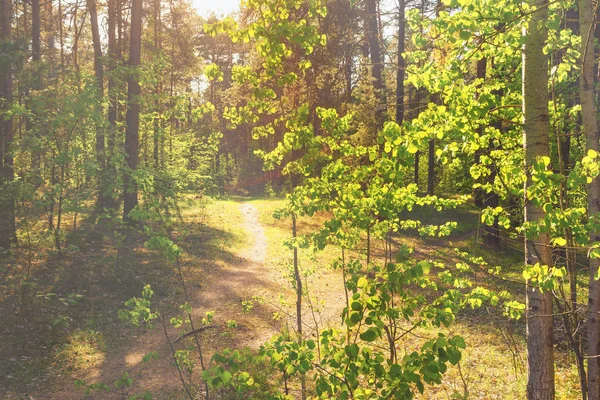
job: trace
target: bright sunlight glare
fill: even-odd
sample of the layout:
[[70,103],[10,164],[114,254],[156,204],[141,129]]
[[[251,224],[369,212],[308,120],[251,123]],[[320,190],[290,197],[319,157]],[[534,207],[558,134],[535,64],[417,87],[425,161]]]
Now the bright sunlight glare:
[[226,15],[233,12],[237,11],[239,7],[240,0],[192,0],[192,3],[197,10],[200,16],[207,16],[213,12],[217,15]]

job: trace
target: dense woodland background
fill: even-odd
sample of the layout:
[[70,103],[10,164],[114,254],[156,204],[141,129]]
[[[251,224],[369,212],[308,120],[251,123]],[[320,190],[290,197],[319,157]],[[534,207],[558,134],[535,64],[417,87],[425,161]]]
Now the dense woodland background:
[[[590,0],[398,0],[397,5],[375,0],[245,0],[231,16],[199,15],[188,0],[0,0],[0,227],[1,395],[10,398],[270,398],[376,399],[457,398],[600,399],[600,167],[598,123],[600,32],[598,4]],[[252,315],[276,315],[272,328],[261,328]],[[144,354],[121,370],[117,354]],[[279,278],[267,278],[277,264],[283,268]],[[140,365],[154,362],[161,367],[142,372]],[[112,366],[105,375],[92,373],[103,364]]]

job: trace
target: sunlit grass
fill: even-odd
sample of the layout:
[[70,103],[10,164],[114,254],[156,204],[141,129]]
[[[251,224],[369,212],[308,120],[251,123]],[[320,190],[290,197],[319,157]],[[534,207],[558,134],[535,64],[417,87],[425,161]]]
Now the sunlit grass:
[[[525,399],[527,376],[524,320],[514,321],[502,316],[501,310],[467,311],[459,315],[446,334],[462,335],[467,343],[459,368],[453,366],[444,376],[442,385],[428,387],[420,399],[448,399],[455,393],[463,394],[467,391],[470,399]],[[449,239],[434,239],[421,237],[412,233],[400,233],[395,238],[398,244],[405,244],[422,251],[422,255],[432,259],[443,258],[450,261],[448,267],[459,260],[454,249],[466,251],[475,256],[481,256],[492,266],[501,265],[503,278],[522,283],[521,269],[522,255],[518,248],[509,247],[503,252],[492,251],[479,243],[476,236],[479,214],[474,207],[467,205],[444,213],[422,213],[415,210],[409,217],[419,219],[424,223],[442,223],[448,220],[459,220],[458,228]],[[270,245],[267,258],[272,264],[287,265],[291,259],[291,250],[281,248],[282,241],[291,236],[291,219],[275,219],[272,214],[274,210],[284,205],[284,199],[252,199],[251,203],[259,210],[261,222],[265,227]],[[300,253],[301,265],[312,265],[315,271],[311,282],[313,293],[317,296],[332,289],[324,284],[341,280],[340,272],[329,269],[332,262],[341,255],[340,249],[330,245],[324,251],[310,257],[306,251]],[[577,372],[572,357],[564,351],[556,351],[556,382],[558,399],[573,399],[579,393]],[[430,328],[419,328],[411,335],[407,335],[400,344],[400,348],[406,352],[415,350],[436,331]],[[298,222],[298,234],[311,233],[327,219],[327,214],[318,214],[312,217],[299,217]],[[519,285],[506,286],[506,282],[500,280],[495,283],[491,277],[483,283],[487,286],[499,289],[509,289],[517,300],[524,301],[524,293]],[[373,240],[373,251],[375,254],[382,243]],[[286,274],[290,268],[279,268]],[[341,290],[341,285],[333,285],[337,290]],[[337,325],[342,320],[333,318]],[[351,256],[357,256],[357,252],[350,252]]]
[[75,329],[68,337],[65,343],[60,347],[55,358],[55,362],[59,368],[69,371],[81,370],[99,365],[105,360],[106,344],[103,334],[92,329]]

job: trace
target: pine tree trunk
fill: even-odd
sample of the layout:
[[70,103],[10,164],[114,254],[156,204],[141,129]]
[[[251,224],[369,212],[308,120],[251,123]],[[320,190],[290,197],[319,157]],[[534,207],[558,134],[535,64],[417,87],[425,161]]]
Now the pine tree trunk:
[[[481,79],[482,81],[477,87],[478,92],[476,97],[479,97],[479,93],[484,83],[483,83],[486,77],[487,65],[487,59],[484,57],[477,61],[477,73],[476,75],[477,79]],[[474,198],[475,205],[480,208],[483,208],[484,204],[485,196],[485,190],[480,187],[475,189]],[[480,163],[481,157],[484,153],[485,149],[480,148],[475,151],[474,158],[474,162],[476,165]],[[479,136],[481,137],[484,133],[484,126],[479,127]]]
[[[5,185],[9,185],[14,179],[13,158],[10,152],[13,136],[12,116],[5,117],[0,120],[0,214],[0,248],[8,250],[12,244],[16,242],[16,234],[14,208],[14,199],[11,193],[5,189]],[[11,42],[12,4],[12,0],[1,0],[0,7],[0,43]],[[13,87],[11,66],[6,65],[0,73],[0,97],[8,108],[12,102],[12,87]]]
[[427,195],[434,195],[435,175],[435,139],[430,139],[428,143],[428,165],[427,188]]
[[419,178],[419,167],[420,155],[420,151],[417,151],[414,156],[414,184],[417,185],[417,190],[418,192]]
[[[492,226],[484,225],[483,239],[484,243],[489,246],[498,248],[500,245],[500,240],[499,221],[497,216],[495,216]],[[484,208],[496,208],[499,204],[499,195],[495,192],[490,192],[485,195],[483,204]],[[491,166],[490,174],[486,180],[488,184],[493,184],[497,175],[497,169],[495,164]],[[492,123],[492,127],[493,127],[500,131],[502,130],[502,122],[496,121]],[[486,155],[490,155],[494,147],[493,140],[490,140]],[[497,93],[500,99],[504,94],[500,89]]]
[[[102,55],[102,51],[99,30],[96,4],[96,0],[87,0],[87,4],[90,17],[94,55],[94,70],[96,81],[97,89],[96,98],[97,96],[96,113],[102,113],[103,109],[102,107],[104,95],[104,80]],[[101,123],[96,125],[96,141],[95,145],[96,155],[96,160],[99,168],[98,179],[98,189],[97,206],[101,208],[105,206],[108,202],[107,197],[107,179],[106,162],[105,141],[104,128]]]
[[32,37],[32,61],[35,63],[40,60],[41,52],[40,50],[41,46],[41,28],[40,5],[40,0],[31,0],[32,16],[32,23],[31,27]]
[[[597,123],[594,90],[595,84],[594,65],[593,8],[592,0],[579,0],[579,9],[580,30],[582,38],[582,73],[580,79],[580,98],[582,110],[583,127],[586,135],[586,150],[600,152],[599,148],[600,134]],[[589,283],[587,332],[588,336],[586,354],[588,358],[588,387],[589,399],[600,399],[600,280],[595,278],[600,267],[600,259],[590,258],[589,263],[590,285]],[[588,186],[587,198],[588,202],[588,215],[600,214],[600,177],[596,177]],[[594,231],[590,233],[590,242],[600,242],[600,231]]]
[[55,48],[54,25],[53,7],[52,0],[48,0],[43,3],[44,4],[45,20],[45,29],[47,45],[47,56],[50,61],[54,59]]
[[[547,0],[530,0],[530,5],[538,10],[532,14],[526,30],[526,42],[523,55],[523,100],[525,165],[527,176],[525,187],[525,221],[534,223],[543,220],[545,213],[539,205],[533,204],[527,196],[527,189],[533,185],[529,169],[540,157],[549,156],[548,64],[548,60],[543,51],[548,36],[547,25],[548,13]],[[542,292],[530,282],[527,282],[526,295],[526,329],[528,360],[528,373],[527,396],[529,400],[550,400],[555,398],[554,376],[552,296],[551,291]],[[525,263],[530,266],[538,263],[552,267],[551,250],[548,233],[543,233],[525,239]]]
[[398,31],[397,60],[397,77],[396,96],[396,121],[398,124],[402,124],[404,120],[404,101],[405,81],[405,61],[403,55],[405,48],[405,0],[399,0]]
[[381,59],[381,52],[378,34],[378,21],[377,0],[365,0],[365,31],[369,48],[370,59],[371,63],[371,74],[374,81],[373,84],[377,101],[375,113],[377,129],[383,128],[383,112],[385,106],[383,100],[383,89],[384,87],[382,75],[383,67]]
[[[161,83],[160,74],[159,74],[155,89],[155,108],[156,116],[153,122],[153,154],[154,168],[158,169],[159,165],[159,141],[161,122],[162,118],[161,113],[162,112],[160,102]],[[160,9],[161,5],[160,0],[154,0],[154,22],[154,51],[157,56],[161,53],[160,36],[159,37],[161,18],[161,11]]]
[[[138,192],[137,185],[132,175],[137,170],[139,147],[139,120],[140,106],[139,101],[140,89],[139,78],[135,70],[130,75],[128,79],[127,109],[126,116],[125,152],[127,164],[126,171],[124,175],[124,209],[123,220],[127,222],[132,222],[129,216],[130,211],[138,205]],[[130,68],[135,69],[140,65],[141,51],[142,6],[142,0],[132,0],[130,41],[129,64]]]
[[[117,131],[118,93],[117,81],[113,75],[116,66],[118,65],[116,36],[117,34],[117,14],[119,11],[117,8],[117,0],[108,0],[107,24],[108,50],[108,88],[107,92],[108,98],[108,126],[106,138],[106,153],[105,157],[107,177],[116,176],[117,169],[112,157],[117,153],[116,139]],[[106,193],[104,208],[114,209],[118,206],[113,192]],[[107,186],[105,190],[110,190]]]
[[[32,19],[31,32],[32,36],[31,40],[32,46],[32,60],[36,71],[39,67],[39,62],[41,58],[41,31],[40,0],[32,0],[31,4],[32,10]],[[36,150],[32,150],[32,159],[31,164],[33,175],[39,175],[40,163],[40,152]],[[27,120],[26,126],[28,134],[36,137],[38,133],[31,130],[35,123],[34,122],[34,118],[29,117]],[[38,90],[40,85],[40,78],[38,73],[34,75],[32,83],[32,89]],[[41,182],[37,182],[34,184],[37,188]]]

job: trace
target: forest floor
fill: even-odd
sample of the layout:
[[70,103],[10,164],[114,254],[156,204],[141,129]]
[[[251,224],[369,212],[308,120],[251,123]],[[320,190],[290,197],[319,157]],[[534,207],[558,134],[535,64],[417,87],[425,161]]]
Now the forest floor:
[[[31,277],[24,293],[19,283],[23,272],[17,257],[0,269],[0,314],[3,322],[0,327],[0,399],[83,399],[83,391],[75,387],[74,379],[111,384],[127,372],[134,382],[126,391],[97,392],[92,398],[109,399],[151,392],[156,400],[178,398],[182,388],[161,326],[133,328],[118,320],[116,312],[128,298],[140,295],[143,284],[150,284],[155,292],[155,300],[166,319],[178,315],[178,307],[184,301],[175,266],[143,246],[144,237],[136,233],[122,238],[109,223],[100,223],[91,217],[69,238],[70,248],[61,256],[33,257]],[[282,241],[290,235],[290,221],[273,219],[272,212],[284,203],[277,199],[255,199],[211,200],[190,198],[182,207],[182,218],[173,231],[174,240],[182,249],[182,268],[191,298],[194,320],[199,321],[209,312],[214,312],[214,327],[200,333],[206,358],[226,347],[256,349],[283,328],[294,326],[295,295],[291,283],[291,252],[282,246]],[[442,385],[425,393],[423,399],[444,399],[467,390],[472,399],[520,399],[525,393],[524,334],[523,321],[509,321],[496,309],[466,311],[449,330],[466,338],[467,346],[460,369],[453,368],[446,374]],[[413,234],[395,238],[395,244],[407,244],[415,248],[415,256],[453,263],[461,261],[454,248],[484,256],[493,265],[503,265],[508,272],[520,262],[520,253],[507,247],[502,257],[476,243],[478,214],[472,209],[464,208],[442,215],[436,213],[419,215],[425,224],[450,219],[462,221],[459,230],[447,239],[425,239]],[[317,327],[340,325],[344,294],[340,271],[331,270],[330,263],[340,255],[340,249],[330,247],[321,253],[300,252],[300,259],[313,307],[306,307],[303,316],[308,328],[306,334],[316,336]],[[558,399],[577,398],[576,373],[564,349],[559,349],[557,365]],[[505,282],[488,283],[490,277],[474,275],[476,283],[512,291],[522,301],[520,288]],[[325,217],[318,215],[311,218],[299,218],[299,233],[313,231]],[[417,331],[404,345],[404,352],[412,351],[429,332]],[[380,258],[383,253],[382,243],[373,242],[373,255]],[[144,355],[156,351],[157,359],[145,363]],[[178,331],[170,326],[168,333],[171,340],[177,339]],[[186,348],[190,342],[181,340],[176,348]],[[227,326],[233,319],[237,328]],[[262,299],[249,303],[256,295]]]

